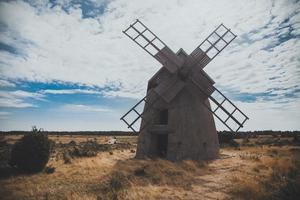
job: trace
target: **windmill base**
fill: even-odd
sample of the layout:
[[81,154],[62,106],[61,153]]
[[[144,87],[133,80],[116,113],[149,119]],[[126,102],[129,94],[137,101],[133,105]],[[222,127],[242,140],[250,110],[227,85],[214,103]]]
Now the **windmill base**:
[[[141,131],[139,135],[136,158],[156,157],[160,157],[175,161],[187,159],[198,160],[207,160],[217,158],[219,153],[219,143],[213,115],[204,105],[204,102],[210,106],[207,98],[196,93],[192,89],[182,90],[172,102],[166,103],[161,98],[153,107],[144,117],[142,124],[151,118],[151,124]],[[147,109],[147,103],[144,108]]]

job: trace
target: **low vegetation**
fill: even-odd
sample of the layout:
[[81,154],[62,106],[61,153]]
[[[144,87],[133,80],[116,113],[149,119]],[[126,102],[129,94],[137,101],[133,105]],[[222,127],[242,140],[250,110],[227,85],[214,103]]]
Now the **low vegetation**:
[[198,162],[189,160],[177,163],[175,163],[165,160],[160,159],[150,160],[143,160],[129,159],[131,160],[119,161],[117,162],[110,174],[106,176],[100,185],[100,190],[101,192],[99,196],[100,199],[115,199],[113,200],[122,199],[131,199],[132,196],[127,192],[131,187],[140,186],[146,186],[150,185],[155,186],[168,186],[180,188],[190,191],[192,190],[192,184],[196,182],[195,176],[199,176],[204,174],[208,172],[205,162]]
[[25,172],[38,172],[43,170],[49,160],[51,148],[51,141],[49,140],[47,135],[42,132],[42,130],[39,130],[35,127],[33,127],[32,132],[23,136],[19,141],[15,143],[12,149],[9,164],[13,167],[15,167]]
[[220,151],[220,158],[216,160],[207,162],[199,162],[188,160],[174,163],[163,159],[152,159],[138,160],[134,158],[136,146],[136,136],[116,136],[116,143],[108,144],[111,137],[99,136],[48,136],[55,141],[52,149],[48,163],[42,172],[33,174],[15,173],[13,169],[4,162],[8,157],[14,143],[21,141],[19,136],[7,136],[1,138],[0,155],[0,174],[5,174],[5,176],[0,175],[0,195],[2,199],[69,199],[106,200],[110,199],[117,200],[123,199],[127,200],[144,199],[233,199],[269,199],[273,200],[286,199],[295,199],[299,196],[300,180],[299,176],[300,162],[300,150],[299,143],[295,141],[292,136],[288,138],[268,136],[252,138],[228,139],[223,145]]
[[230,189],[230,193],[234,196],[235,199],[263,200],[267,199],[276,200],[291,200],[298,199],[300,195],[300,148],[280,149],[269,148],[266,150],[262,150],[263,153],[257,154],[260,155],[259,160],[254,156],[253,158],[253,153],[242,154],[241,158],[246,159],[255,160],[253,161],[260,161],[252,167],[252,171],[246,171],[248,172],[240,171],[237,172],[232,176],[231,181],[234,183]]

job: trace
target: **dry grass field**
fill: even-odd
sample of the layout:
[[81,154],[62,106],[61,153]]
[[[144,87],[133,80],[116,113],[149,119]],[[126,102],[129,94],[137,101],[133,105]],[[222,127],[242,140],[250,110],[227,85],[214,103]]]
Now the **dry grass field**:
[[[175,163],[160,159],[135,160],[136,136],[116,136],[117,144],[105,144],[112,137],[98,136],[49,136],[56,144],[48,165],[49,168],[56,168],[53,173],[42,172],[37,174],[22,174],[3,166],[0,170],[0,199],[99,199],[126,199],[130,200],[151,199],[249,199],[295,199],[299,197],[300,179],[300,145],[292,142],[292,138],[276,138],[264,136],[264,138],[254,138],[249,140],[241,139],[237,141],[241,145],[237,148],[224,145],[221,149],[219,159],[206,162],[199,162],[188,160]],[[66,161],[66,149],[71,149],[88,141],[105,146],[99,146],[96,156],[83,157],[69,157]],[[3,139],[8,146],[18,140],[21,136],[7,136]],[[4,144],[2,141],[1,160],[5,159],[4,152]]]

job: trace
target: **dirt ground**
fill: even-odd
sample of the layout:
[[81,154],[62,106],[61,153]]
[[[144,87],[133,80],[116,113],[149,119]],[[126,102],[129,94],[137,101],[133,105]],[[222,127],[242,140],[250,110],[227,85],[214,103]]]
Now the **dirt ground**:
[[[26,174],[20,174],[8,169],[1,169],[0,184],[0,199],[192,199],[280,199],[281,191],[285,192],[290,199],[294,199],[295,195],[293,188],[299,185],[299,176],[300,146],[297,144],[282,142],[278,145],[278,139],[274,139],[272,143],[268,137],[268,144],[264,146],[264,139],[239,140],[240,147],[232,147],[225,145],[221,148],[219,159],[207,162],[185,161],[175,163],[160,159],[135,160],[136,137],[124,136],[118,136],[117,143],[132,144],[97,152],[97,156],[72,158],[71,162],[66,164],[63,158],[53,155],[47,166],[56,168],[54,173],[49,174],[45,172],[30,175]],[[56,143],[67,144],[72,140],[77,143],[92,140],[100,144],[107,143],[111,137],[95,136],[50,136]],[[8,144],[14,143],[19,137],[15,136],[10,136],[5,138]],[[110,144],[113,146],[118,144]]]

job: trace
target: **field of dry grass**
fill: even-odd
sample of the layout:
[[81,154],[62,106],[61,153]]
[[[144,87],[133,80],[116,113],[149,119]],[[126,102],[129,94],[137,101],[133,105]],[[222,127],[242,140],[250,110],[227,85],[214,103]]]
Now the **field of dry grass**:
[[[295,199],[299,194],[300,178],[300,146],[291,143],[289,139],[282,139],[279,143],[277,138],[261,138],[238,142],[243,144],[239,147],[221,147],[220,158],[216,160],[207,162],[199,162],[188,160],[176,163],[160,159],[134,160],[136,137],[120,136],[116,138],[119,143],[130,143],[131,145],[120,145],[115,148],[110,148],[106,151],[99,151],[96,156],[72,158],[71,162],[66,164],[63,158],[53,155],[47,166],[55,168],[55,172],[50,174],[43,172],[36,174],[21,174],[10,171],[0,171],[0,173],[6,173],[0,176],[0,199],[122,199],[216,199]],[[64,136],[60,137],[50,136],[56,143],[67,144],[72,140],[77,143],[93,140],[100,144],[108,141],[110,137],[98,136]],[[19,136],[10,136],[5,138],[10,144],[17,140]],[[54,152],[59,153],[61,149]]]

